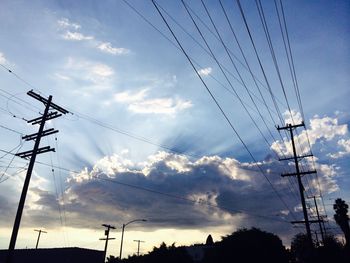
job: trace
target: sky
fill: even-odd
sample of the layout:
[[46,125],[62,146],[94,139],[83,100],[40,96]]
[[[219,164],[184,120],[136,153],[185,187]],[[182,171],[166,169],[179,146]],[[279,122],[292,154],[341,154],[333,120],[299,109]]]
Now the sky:
[[[32,176],[17,241],[16,248],[34,248],[39,228],[48,231],[41,238],[39,247],[57,247],[74,246],[103,250],[104,224],[111,224],[117,228],[111,232],[108,254],[118,256],[122,225],[136,219],[147,219],[147,222],[136,222],[126,226],[123,257],[137,252],[137,243],[132,240],[143,240],[140,253],[145,253],[161,243],[184,245],[203,243],[210,233],[216,241],[240,228],[253,226],[278,234],[286,246],[290,245],[290,237],[305,229],[293,227],[290,221],[303,219],[296,178],[280,176],[295,171],[294,163],[278,159],[293,156],[290,135],[275,128],[304,121],[305,126],[294,131],[298,155],[310,154],[310,147],[315,158],[304,158],[301,162],[302,171],[317,169],[317,173],[302,177],[306,197],[323,195],[323,199],[317,198],[320,211],[328,215],[328,227],[336,234],[340,233],[333,220],[332,204],[338,196],[349,202],[350,196],[349,75],[350,5],[348,1],[282,1],[283,9],[277,0],[277,13],[274,1],[241,1],[244,18],[236,1],[221,0],[202,1],[156,1],[159,12],[149,0],[83,1],[15,1],[0,0],[0,137],[0,248],[7,249],[28,162],[12,154],[30,149],[34,143],[21,140],[23,135],[37,132],[38,127],[25,122],[43,114],[44,105],[26,94],[30,89],[44,97],[53,96],[53,102],[68,110],[69,114],[47,122],[46,128],[58,129],[59,133],[42,138],[41,146],[51,145],[57,151],[38,155]],[[310,217],[315,215],[313,200],[307,199]]]

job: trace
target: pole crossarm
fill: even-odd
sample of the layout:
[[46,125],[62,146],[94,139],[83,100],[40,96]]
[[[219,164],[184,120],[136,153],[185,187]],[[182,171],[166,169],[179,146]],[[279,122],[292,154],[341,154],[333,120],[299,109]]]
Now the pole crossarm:
[[285,124],[287,125],[283,127],[277,126],[277,130],[288,130],[293,129],[299,127],[305,127],[305,125],[303,121],[299,124],[294,125],[290,124]]
[[[48,113],[46,117],[46,120],[49,120],[62,116],[62,114],[59,114],[59,113],[55,111],[55,112]],[[42,116],[31,120],[28,120],[27,123],[31,123],[33,125],[38,124],[42,121],[43,117]]]
[[314,174],[318,172],[315,170],[311,170],[309,171],[302,172],[296,173],[284,173],[280,175],[283,177],[290,176],[305,175],[310,174]]
[[109,229],[116,229],[114,226],[105,224],[103,224],[101,225]]
[[[291,221],[292,224],[305,224],[305,221],[303,220],[299,220],[301,221]],[[309,223],[319,223],[323,221],[324,220],[308,220]]]
[[[36,99],[41,102],[45,105],[49,104],[48,103],[48,99],[47,99],[36,93],[32,90],[28,92],[27,91],[27,96],[28,95]],[[70,112],[54,103],[50,102],[50,107],[64,114],[66,114]]]
[[[44,147],[38,148],[36,152],[35,153],[35,154],[39,154],[48,152],[52,151],[55,152],[55,148],[51,148],[50,146],[46,146]],[[30,150],[28,151],[27,151],[15,154],[17,156],[25,159],[34,154],[34,150]]]
[[[41,134],[41,138],[42,137],[54,134],[59,132],[60,131],[53,129],[55,128],[51,128],[46,130]],[[32,134],[23,136],[22,139],[27,140],[25,141],[36,140],[38,136],[38,133],[34,133]]]
[[[306,154],[308,155],[297,156],[298,160],[299,159],[310,157],[313,157],[313,154]],[[290,157],[288,158],[280,158],[279,161],[294,160],[294,157]]]
[[36,230],[36,229],[33,231],[44,233],[48,233],[48,232],[41,230]]

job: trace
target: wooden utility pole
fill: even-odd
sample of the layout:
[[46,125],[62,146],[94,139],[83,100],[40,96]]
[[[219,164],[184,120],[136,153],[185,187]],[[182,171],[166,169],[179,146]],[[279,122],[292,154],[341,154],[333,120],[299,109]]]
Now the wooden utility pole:
[[323,244],[324,246],[325,242],[325,237],[324,232],[322,226],[323,220],[324,219],[320,217],[318,208],[316,198],[317,197],[313,196],[314,201],[317,215],[320,231]]
[[[47,99],[36,93],[31,90],[26,94],[41,102],[45,105],[45,109],[42,116],[28,121],[27,122],[33,125],[40,124],[38,132],[36,133],[24,136],[21,138],[27,141],[34,140],[35,142],[33,150],[17,153],[16,156],[26,159],[30,157],[30,160],[27,171],[17,211],[13,228],[6,261],[6,263],[12,263],[15,246],[20,224],[26,197],[29,185],[37,154],[45,153],[51,151],[55,151],[55,149],[48,146],[39,148],[41,138],[58,132],[58,130],[51,129],[45,130],[44,129],[46,121],[52,119],[62,116],[64,114],[68,113],[68,111],[57,105],[52,102],[52,95]],[[61,112],[63,114],[60,114],[57,112]],[[56,110],[51,112],[50,110]]]
[[288,130],[290,133],[291,140],[293,152],[294,157],[280,159],[281,161],[284,160],[294,160],[295,165],[296,173],[289,173],[280,175],[283,177],[288,176],[296,176],[297,178],[300,195],[303,211],[304,217],[304,221],[294,221],[294,223],[304,223],[306,228],[307,235],[309,243],[312,247],[312,239],[309,220],[305,201],[304,192],[304,188],[302,183],[301,176],[309,174],[316,173],[316,171],[314,170],[301,172],[299,166],[299,159],[302,158],[309,157],[313,156],[311,154],[302,156],[298,156],[296,150],[294,139],[294,137],[293,130],[299,127],[305,127],[304,123],[299,124],[295,125],[288,124],[284,127],[277,127],[277,130]]
[[113,240],[116,238],[109,238],[109,235],[110,229],[115,229],[115,227],[110,225],[104,224],[101,225],[105,227],[106,227],[105,234],[106,238],[101,238],[98,240],[105,240],[105,246],[104,250],[103,263],[105,262],[106,255],[108,243],[109,240]]
[[139,256],[140,246],[141,241],[143,243],[146,241],[138,240],[134,240],[134,242],[138,242],[137,256]]
[[39,242],[41,234],[42,233],[47,233],[47,232],[40,229],[41,230],[36,230],[36,229],[33,231],[39,232],[38,235],[38,236],[36,244],[36,250],[38,247]]

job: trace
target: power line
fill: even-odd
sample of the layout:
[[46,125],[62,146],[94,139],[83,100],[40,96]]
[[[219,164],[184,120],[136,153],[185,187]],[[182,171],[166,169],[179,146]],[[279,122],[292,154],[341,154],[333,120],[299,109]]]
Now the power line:
[[[177,49],[181,52],[181,49],[167,36],[159,29],[148,19],[138,11],[135,7],[125,0],[121,0],[132,10],[148,24],[154,29]],[[174,18],[158,3],[157,3],[159,6],[175,23],[177,25],[190,37],[196,42],[196,44],[200,46],[205,52],[211,56],[211,55],[194,37]],[[237,97],[235,93],[230,89],[228,88],[216,78],[213,74],[209,73],[208,76],[214,80],[216,82],[223,88],[236,97]],[[223,64],[222,66],[238,83],[242,85],[242,83],[226,68],[225,68]],[[195,65],[200,68],[203,68],[194,58],[190,57]],[[255,109],[245,102],[243,103],[253,111],[257,113]],[[259,101],[260,102],[259,98],[253,93],[252,93]]]
[[5,129],[20,135],[24,135],[24,134],[15,130],[5,126],[1,125],[0,126],[1,128]]
[[[187,3],[187,6],[189,9],[202,25],[219,41],[220,41],[218,37],[200,17]],[[242,61],[240,61],[234,53],[228,48],[229,51],[239,63],[239,64],[249,72],[249,67],[246,62],[246,66]],[[269,91],[267,87],[259,80],[257,76],[256,76],[251,72],[252,77],[254,80],[255,81],[260,83],[260,85],[268,91]],[[276,100],[280,105],[284,105],[283,104],[276,96]],[[277,115],[277,113],[273,111],[274,110],[269,108],[273,113]],[[232,25],[231,28],[233,28]],[[259,90],[259,87],[258,88]]]
[[[290,116],[292,120],[292,124],[295,125],[295,123],[294,119],[288,99],[284,83],[282,79],[281,73],[279,67],[274,49],[270,33],[268,27],[263,8],[260,0],[255,0],[259,15],[268,44],[272,58],[275,69],[277,73],[278,78],[287,106]],[[301,147],[300,140],[299,142],[299,137],[297,137],[298,141],[299,147],[302,153],[304,152]]]
[[[248,89],[232,58],[229,52],[227,47],[224,42],[211,16],[204,2],[201,0],[201,2],[211,22],[211,23],[214,28],[218,38],[220,42],[223,46],[226,51],[227,55],[229,56],[230,60],[236,71],[239,76],[240,80],[241,81],[257,110],[261,118],[270,134],[274,141],[276,140],[272,134],[271,130],[268,127],[260,111],[257,106]],[[231,87],[237,95],[238,98],[239,96],[237,93],[221,67],[220,64],[217,59],[205,38],[201,31],[194,20],[188,9],[186,4],[185,4],[183,0],[182,2],[187,12],[190,17],[196,28],[206,45],[212,56],[220,68],[226,79],[230,85]],[[240,101],[243,107],[264,139],[267,144],[269,149],[270,149],[271,146],[267,139],[258,126],[256,122],[252,117],[247,109],[243,104],[241,100]]]
[[[288,30],[283,4],[281,0],[279,0],[281,12],[281,15],[280,14],[278,6],[276,0],[274,0],[275,7],[277,14],[280,28],[284,44],[285,51],[287,56],[288,62],[292,77],[295,91],[299,106],[300,112],[302,116],[303,120],[305,120],[305,116],[302,103],[298,81],[296,74],[295,66],[293,56]],[[321,188],[320,185],[318,174],[316,172],[316,179],[319,191],[319,195],[320,195],[324,210],[325,210],[324,201]],[[311,155],[312,153],[312,149],[307,128],[305,126],[305,131],[307,140],[309,147]],[[316,168],[314,157],[312,157],[312,161],[314,168],[315,170]],[[282,15],[285,37],[284,36],[282,27],[281,16]],[[287,46],[286,44],[287,41]],[[288,50],[287,48],[288,45]]]
[[[248,110],[242,102],[242,101],[239,95],[226,74],[212,50],[209,45],[205,38],[194,19],[193,18],[187,7],[187,5],[183,2],[185,1],[181,1],[187,12],[191,20],[195,26],[202,39],[210,52],[215,61],[219,67],[227,82],[238,98],[241,104],[245,110],[251,120],[261,135],[268,146],[269,147],[270,145],[267,139]],[[228,121],[228,119],[226,115],[220,105],[220,109]],[[216,104],[219,106],[219,102],[215,99]],[[198,77],[199,76],[201,75],[197,73]],[[212,94],[212,98],[214,97]],[[196,68],[193,69],[197,70]]]
[[[180,50],[181,52],[181,48],[177,45],[167,36],[159,29],[148,19],[141,13],[132,5],[128,2],[125,0],[122,1],[142,19],[154,29],[169,42],[176,48]],[[195,41],[197,45],[198,45],[207,53],[212,57],[212,56],[188,31],[174,18],[158,3],[156,4],[168,15],[173,22],[177,25],[190,37]],[[206,28],[212,33],[214,37],[218,39],[218,38],[210,29],[191,8],[187,5],[188,7],[191,11]],[[229,92],[236,96],[237,97],[231,89],[229,89],[211,74],[209,74],[210,77],[214,79],[217,83]],[[229,50],[242,66],[245,67],[243,63]],[[202,67],[194,60],[194,59],[190,57],[196,66]],[[273,112],[276,114],[273,110],[269,108],[265,101],[265,103],[267,108],[269,112]],[[249,105],[245,103],[246,106],[248,107],[252,110],[256,112],[256,110]],[[250,70],[250,72],[255,82],[256,78]],[[275,123],[272,118],[273,123],[272,123],[275,127]],[[283,137],[279,134],[281,136],[281,140],[284,141]],[[258,99],[254,93],[251,93]],[[238,81],[242,86],[242,84],[238,79]],[[277,98],[277,102],[282,103],[278,101],[278,99]],[[223,67],[226,71],[227,69]],[[249,63],[247,66],[248,66],[249,69]],[[259,80],[258,81],[263,85]],[[227,72],[230,73],[230,71]],[[292,189],[291,192],[293,192]]]
[[[273,61],[278,77],[284,96],[290,116],[292,120],[293,125],[295,123],[294,119],[290,106],[287,96],[286,92],[282,78],[278,64],[276,56],[272,42],[268,27],[265,16],[263,8],[260,0],[255,0],[259,15],[264,31],[268,44]],[[248,31],[250,37],[251,35],[250,31],[249,33],[249,28],[247,23],[246,20],[243,9],[240,4],[239,0],[237,2],[239,5],[241,12],[243,18],[245,22]],[[297,139],[299,147],[302,153],[307,151],[303,150],[298,136]],[[308,185],[308,187],[311,192],[312,186],[311,188],[310,183],[308,177],[306,180]],[[255,51],[255,45],[253,44]],[[298,133],[297,131],[297,135],[300,135]],[[256,51],[256,55],[258,56],[257,53]],[[301,165],[303,165],[302,162]],[[251,40],[252,42],[252,37]]]
[[[15,154],[12,153],[10,154],[14,154],[13,155],[10,161],[4,171],[0,176],[0,183],[1,183],[7,180],[8,178],[8,177],[4,179],[3,179],[5,176],[7,171],[10,167],[13,161],[16,156],[16,155],[20,150],[22,147],[24,143],[23,141],[19,146]],[[15,149],[18,147],[14,148]],[[3,155],[2,157],[4,157]]]
[[284,205],[290,211],[292,216],[294,217],[294,216],[291,210],[282,198],[266,175],[261,167],[258,163],[241,137],[237,131],[220,105],[203,79],[198,72],[196,68],[176,36],[167,22],[165,18],[159,9],[154,0],[151,1],[171,33],[189,62],[204,86],[207,91],[213,100],[228,123],[231,128],[247,151],[254,162],[256,167],[259,169],[262,174],[266,179],[274,190],[276,194]]
[[[244,80],[232,58],[225,43],[224,42],[219,31],[216,26],[203,0],[201,0],[201,2],[211,22],[212,26],[213,26],[218,37],[226,52],[240,79],[244,87],[257,111],[259,115],[270,135],[273,141],[277,141],[276,140],[269,127],[268,127],[264,117],[263,117],[261,112],[257,106],[256,102],[255,101],[251,95],[251,93],[246,84]],[[263,134],[262,134],[264,139],[267,143],[269,149],[271,149],[271,145]],[[262,133],[260,129],[258,128],[256,123],[254,119],[251,118],[253,122],[260,132]],[[284,156],[284,154],[280,149],[280,153],[281,151]],[[276,155],[278,154],[277,153],[273,151]],[[203,40],[207,43],[203,37]],[[197,26],[195,27],[199,30]],[[247,111],[245,107],[243,108]],[[192,18],[191,16],[192,21],[194,21]],[[218,60],[215,57],[216,61]],[[186,11],[187,9],[185,5]],[[248,111],[249,117],[250,115]],[[243,103],[242,106],[244,106]]]
[[[52,153],[50,153],[50,159],[51,171],[53,179],[55,189],[55,193],[57,202],[57,204],[59,215],[61,227],[63,228],[63,234],[65,245],[66,243],[66,238],[65,234],[66,220],[65,218],[63,220],[61,205],[60,203],[59,188],[57,184],[55,172],[53,165]],[[51,144],[51,137],[47,137],[47,141],[50,146]],[[63,194],[61,191],[61,196],[63,196]],[[57,138],[55,135],[55,139]],[[63,215],[65,216],[65,214]]]
[[260,89],[256,79],[252,71],[245,54],[242,48],[231,22],[223,5],[221,0],[219,0],[220,5],[225,17],[231,31],[233,35],[242,56],[245,62],[247,68],[260,95],[262,99],[264,105],[273,123],[275,124],[275,122],[270,109],[267,104],[265,99]]
[[[194,38],[192,34],[181,25],[170,13],[157,2],[157,3],[159,7],[180,29],[184,32],[202,49],[212,58],[215,60],[214,56],[198,41]],[[218,61],[221,67],[240,84],[249,90],[249,94],[253,95],[259,102],[263,104],[264,102],[265,101],[259,99],[259,97],[255,94],[245,85],[244,84],[241,79],[239,79],[227,68],[221,63]],[[204,23],[190,7],[188,4],[186,4],[190,11],[203,23]],[[230,53],[230,57],[232,55],[238,61],[242,64],[238,58],[233,54],[231,50],[230,51],[228,47],[227,48]],[[210,72],[209,75],[211,77],[222,86],[223,86]],[[212,32],[211,32],[218,41],[220,41],[220,40],[217,35],[216,35]],[[192,61],[198,66],[200,66],[195,60],[191,57]],[[237,97],[237,95],[231,90],[228,91]],[[174,44],[175,47],[181,51],[181,50],[178,46]],[[253,74],[253,78],[256,82],[255,78],[256,78]],[[252,110],[256,110],[254,108],[250,107]],[[204,25],[210,30],[206,24]],[[245,103],[247,107],[250,105]],[[271,109],[271,110],[269,109],[270,112],[274,110]],[[171,43],[172,41],[167,38]],[[225,85],[224,88],[226,89]]]
[[258,61],[259,65],[264,77],[264,79],[268,88],[271,98],[273,102],[279,118],[282,125],[283,125],[283,117],[280,111],[275,97],[273,93],[270,85],[268,80],[263,66],[259,55],[258,54],[255,43],[252,36],[251,32],[246,19],[243,9],[241,5],[240,0],[236,0],[238,6],[247,31],[249,36],[249,38],[253,47],[255,55]]

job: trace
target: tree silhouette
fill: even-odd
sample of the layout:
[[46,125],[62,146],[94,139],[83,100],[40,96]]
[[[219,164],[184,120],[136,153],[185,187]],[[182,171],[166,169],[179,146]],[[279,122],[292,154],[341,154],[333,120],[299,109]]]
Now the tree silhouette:
[[209,234],[206,240],[206,245],[211,246],[214,244],[212,236]]
[[345,203],[345,201],[340,198],[339,198],[335,200],[335,205],[334,203],[333,208],[335,211],[334,218],[336,222],[340,227],[344,234],[346,242],[346,247],[349,251],[350,247],[350,233],[349,220],[349,216],[347,215],[349,206]]
[[203,262],[207,263],[242,262],[247,263],[254,262],[272,262],[281,263],[288,262],[287,252],[279,237],[271,233],[266,232],[256,228],[250,229],[241,229],[227,236],[223,237],[221,242],[215,243],[213,248],[207,251]]
[[176,247],[174,242],[171,246],[167,246],[164,242],[158,247],[154,247],[152,251],[145,255],[138,256],[136,255],[130,256],[126,259],[123,259],[122,262],[133,263],[165,263],[163,262],[170,263],[193,263],[192,259],[191,258],[183,247]]
[[[314,252],[313,247],[310,246],[309,240],[307,235],[303,233],[297,233],[293,238],[291,242],[291,252],[295,261],[298,262],[314,262]],[[314,243],[313,246],[315,245]]]
[[349,259],[343,248],[342,244],[332,235],[325,236],[324,242],[323,246],[317,247],[318,248],[308,246],[309,243],[307,235],[303,233],[299,233],[293,237],[291,244],[291,252],[292,262],[313,263],[315,262],[320,263],[327,263],[331,262],[344,263],[348,263]]

